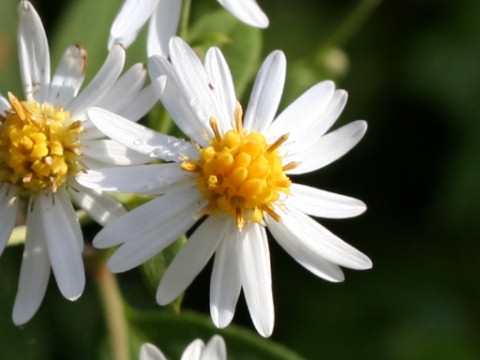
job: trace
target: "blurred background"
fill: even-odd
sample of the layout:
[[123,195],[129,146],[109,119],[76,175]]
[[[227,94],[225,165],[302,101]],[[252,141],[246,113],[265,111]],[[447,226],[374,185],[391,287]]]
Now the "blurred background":
[[[480,230],[480,108],[480,1],[444,0],[363,1],[343,0],[257,0],[270,19],[270,27],[263,32],[262,58],[274,49],[281,49],[286,53],[288,75],[283,107],[315,83],[329,77],[349,92],[349,102],[337,125],[358,119],[367,119],[370,128],[361,143],[342,159],[316,173],[295,180],[361,199],[367,203],[369,210],[357,219],[319,221],[346,241],[370,256],[374,264],[373,270],[360,272],[347,270],[345,283],[333,284],[317,278],[301,267],[272,241],[271,248],[276,324],[272,339],[307,359],[468,360],[480,359],[480,282],[479,278]],[[73,304],[63,300],[53,281],[38,315],[25,326],[18,328],[11,323],[11,311],[15,294],[22,247],[9,247],[0,259],[0,359],[94,359],[104,340],[104,327],[94,282],[90,280],[82,298]],[[69,43],[95,42],[103,45],[93,49],[101,58],[106,55],[107,32],[121,1],[112,1],[107,14],[103,1],[73,0],[58,2],[39,0],[33,2],[44,21],[49,38],[62,50]],[[17,0],[0,0],[2,19],[0,26],[0,91],[21,94],[16,53]],[[185,295],[184,308],[208,313],[209,265],[195,281]],[[123,291],[131,303],[155,309],[154,298],[146,295],[138,270],[119,276]],[[62,31],[81,5],[94,4],[99,10],[90,12],[90,19],[73,32]],[[221,9],[214,0],[193,0],[192,22],[207,11]],[[243,298],[233,322],[253,330]],[[102,22],[105,29],[94,39],[82,39],[83,30]],[[145,53],[131,51],[128,60],[141,59]],[[55,65],[62,51],[54,48],[52,58]],[[89,230],[92,235],[99,229],[92,225]]]

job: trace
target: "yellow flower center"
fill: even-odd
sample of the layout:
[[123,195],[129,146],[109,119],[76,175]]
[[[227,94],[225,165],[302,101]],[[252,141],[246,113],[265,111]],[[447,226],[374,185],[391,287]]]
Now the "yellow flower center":
[[262,222],[264,211],[280,222],[280,216],[274,212],[273,204],[280,199],[280,193],[290,194],[289,189],[291,182],[283,171],[295,167],[297,164],[288,164],[282,168],[282,159],[277,148],[288,138],[286,134],[272,144],[268,144],[264,136],[256,132],[248,133],[242,126],[241,109],[238,105],[235,115],[236,119],[236,125],[234,130],[229,131],[222,137],[219,131],[216,120],[211,117],[210,124],[215,135],[210,141],[210,146],[199,149],[199,161],[189,160],[182,162],[181,166],[183,170],[197,173],[197,186],[209,203],[202,211],[203,214],[216,215],[219,211],[236,218],[237,227],[241,230],[246,222]]
[[78,136],[82,131],[82,125],[80,121],[71,121],[69,112],[58,109],[49,104],[41,104],[32,99],[20,102],[15,96],[9,93],[9,99],[12,107],[6,111],[6,117],[0,116],[0,183],[6,182],[17,186],[21,194],[30,194],[45,190],[56,192],[59,187],[63,185],[69,175],[74,175],[80,170],[78,159],[80,154]]

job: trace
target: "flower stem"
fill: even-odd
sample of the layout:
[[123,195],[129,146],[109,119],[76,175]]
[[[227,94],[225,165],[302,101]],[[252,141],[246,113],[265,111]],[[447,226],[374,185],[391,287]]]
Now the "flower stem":
[[109,336],[110,346],[113,360],[130,360],[128,333],[128,327],[125,316],[125,312],[116,276],[109,271],[104,264],[100,264],[96,270],[96,281],[104,311],[107,329]]
[[351,37],[353,37],[358,30],[366,21],[381,2],[383,0],[359,0],[348,14],[334,31],[322,47],[341,47],[345,45]]
[[191,0],[183,0],[182,14],[181,16],[179,29],[178,33],[181,38],[186,39],[188,32],[189,19],[190,15],[191,4]]

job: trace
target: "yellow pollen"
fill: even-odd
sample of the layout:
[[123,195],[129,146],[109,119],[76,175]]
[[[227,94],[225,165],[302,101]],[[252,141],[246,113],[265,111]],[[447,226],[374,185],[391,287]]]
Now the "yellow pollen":
[[56,108],[49,104],[41,104],[32,99],[22,102],[9,92],[9,100],[12,107],[6,111],[6,116],[0,116],[0,183],[6,182],[17,186],[22,194],[30,194],[45,190],[56,192],[59,187],[65,183],[67,176],[74,175],[79,171],[78,158],[80,154],[78,139],[78,135],[83,131],[81,121],[71,121],[69,112]]
[[221,141],[221,135],[220,135],[217,122],[215,118],[211,117],[210,120],[210,125],[215,135],[215,138],[218,140],[216,141]]
[[182,170],[197,173],[196,182],[201,192],[209,202],[207,206],[202,209],[202,215],[217,215],[224,212],[235,219],[237,226],[240,230],[247,224],[251,222],[263,222],[265,212],[277,221],[281,221],[281,217],[274,212],[274,204],[279,201],[282,193],[289,194],[291,182],[285,173],[285,169],[290,169],[292,165],[288,164],[282,168],[282,160],[278,148],[287,140],[287,135],[282,136],[272,144],[268,144],[265,138],[262,134],[255,132],[248,133],[242,126],[242,111],[239,104],[235,111],[235,127],[222,136],[218,128],[216,119],[211,118],[210,123],[214,136],[209,140],[210,145],[199,149],[199,161],[187,160],[181,163]]
[[284,134],[286,135],[283,135],[278,139],[271,145],[268,147],[267,151],[269,152],[273,151],[283,144],[288,138],[288,134]]

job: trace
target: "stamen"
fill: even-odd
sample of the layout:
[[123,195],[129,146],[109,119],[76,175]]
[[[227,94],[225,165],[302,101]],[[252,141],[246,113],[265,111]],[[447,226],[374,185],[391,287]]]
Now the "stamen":
[[242,231],[243,227],[245,223],[244,221],[242,209],[238,207],[235,210],[236,223],[239,230],[240,231]]
[[197,172],[201,170],[201,166],[193,161],[183,161],[180,166],[182,170],[190,172]]
[[270,153],[272,152],[284,143],[288,138],[288,134],[285,134],[280,137],[272,144],[267,148],[267,152]]
[[47,103],[39,103],[32,99],[21,101],[11,93],[7,93],[12,108],[5,110],[6,115],[2,117],[0,129],[0,181],[16,186],[19,194],[33,194],[48,189],[54,194],[67,181],[68,177],[76,174],[81,168],[79,162],[80,151],[79,147],[78,136],[82,131],[82,121],[71,121],[69,112],[57,108]]
[[282,168],[282,157],[277,149],[288,139],[288,134],[282,136],[270,145],[263,134],[255,131],[248,131],[244,128],[242,119],[243,113],[241,106],[237,103],[234,113],[234,128],[222,135],[216,118],[210,117],[209,122],[214,135],[209,141],[210,145],[203,147],[198,147],[199,155],[199,160],[185,159],[180,165],[182,170],[196,173],[196,183],[208,205],[201,209],[198,215],[215,215],[222,213],[232,217],[240,232],[248,223],[255,223],[264,224],[264,216],[269,215],[277,221],[281,221],[281,216],[274,211],[274,206],[284,194],[290,194],[291,181],[283,170],[296,167],[298,163],[289,163]]
[[269,214],[272,218],[278,222],[282,221],[281,220],[281,217],[274,211],[272,207],[268,206],[262,206],[262,210]]
[[301,164],[298,162],[291,162],[287,164],[282,167],[282,170],[285,171],[291,170],[296,168]]
[[23,121],[25,121],[26,117],[24,112],[23,107],[18,99],[12,93],[8,92],[8,94],[9,100],[13,108],[16,112],[19,118]]
[[222,137],[221,136],[218,128],[218,124],[215,118],[211,117],[210,118],[210,125],[214,133],[215,137],[218,142],[220,142],[222,141]]
[[237,102],[234,114],[235,120],[235,127],[237,132],[240,133],[242,132],[243,128],[243,119],[242,121],[243,115],[243,110],[239,102]]

